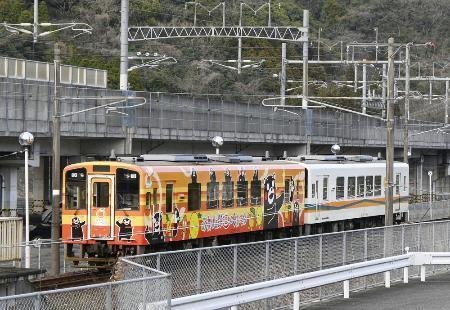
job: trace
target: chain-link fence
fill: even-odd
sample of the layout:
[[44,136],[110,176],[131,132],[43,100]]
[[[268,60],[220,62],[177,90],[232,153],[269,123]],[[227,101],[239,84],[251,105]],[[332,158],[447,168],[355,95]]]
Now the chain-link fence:
[[[180,297],[259,282],[369,260],[401,254],[407,251],[450,251],[450,221],[442,221],[375,228],[285,239],[198,249],[141,255],[127,258],[131,261],[172,274],[173,298]],[[342,294],[342,285],[338,283],[300,292],[304,303],[336,296]],[[383,274],[351,280],[350,287],[353,291],[384,284]],[[278,306],[292,303],[290,294],[264,302],[264,306]],[[393,271],[391,277],[392,281],[402,280],[402,271]],[[418,276],[418,270],[414,268],[410,271],[410,276]],[[262,307],[262,303],[256,303],[245,307]],[[443,270],[443,267],[430,268],[431,272]]]
[[0,310],[13,309],[33,309],[37,310],[56,309],[68,309],[72,310],[99,309],[115,310],[124,309],[169,309],[171,297],[171,280],[169,275],[165,273],[144,266],[140,266],[133,262],[124,259],[119,261],[112,281],[105,283],[50,291],[46,291],[0,298]]
[[409,221],[413,222],[417,222],[435,220],[446,219],[450,218],[450,200],[439,200],[441,201],[424,202],[418,203],[414,203],[409,205]]

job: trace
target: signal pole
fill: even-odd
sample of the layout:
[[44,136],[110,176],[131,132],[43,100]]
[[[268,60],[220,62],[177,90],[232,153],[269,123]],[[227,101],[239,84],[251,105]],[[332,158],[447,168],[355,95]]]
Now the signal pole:
[[385,206],[385,226],[393,225],[393,173],[394,151],[394,80],[394,40],[391,36],[388,41],[388,65],[387,88],[388,97],[387,104],[387,134],[386,157],[386,183],[385,197],[386,201]]
[[60,201],[61,197],[60,190],[60,103],[59,99],[60,65],[60,51],[59,44],[55,42],[54,49],[54,89],[53,108],[52,131],[52,212],[51,235],[52,242],[51,245],[51,256],[52,260],[51,273],[53,275],[59,275],[60,271],[60,246],[59,242],[60,218]]
[[38,0],[34,0],[34,13],[33,30],[33,42],[36,43],[37,43],[38,33],[38,16],[39,18],[38,11]]
[[406,44],[406,52],[405,75],[405,103],[404,110],[405,108],[404,117],[404,130],[403,141],[404,139],[403,161],[408,164],[408,158],[409,158],[408,154],[409,150],[409,139],[408,135],[409,135],[408,129],[409,113],[409,104],[410,82],[410,43]]

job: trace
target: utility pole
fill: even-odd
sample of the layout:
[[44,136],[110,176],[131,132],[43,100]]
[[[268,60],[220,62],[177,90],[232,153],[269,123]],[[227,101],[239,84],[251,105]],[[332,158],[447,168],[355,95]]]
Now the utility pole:
[[129,0],[121,0],[121,23],[120,44],[121,48],[120,61],[120,90],[128,90],[128,28]]
[[406,46],[406,52],[405,75],[405,96],[404,117],[403,140],[404,145],[403,156],[403,161],[408,164],[409,152],[409,139],[408,134],[409,136],[408,128],[409,116],[410,110],[409,112],[410,78],[410,42]]
[[394,40],[391,36],[388,41],[388,65],[387,88],[387,98],[388,96],[387,105],[387,134],[386,157],[386,175],[387,179],[385,185],[385,197],[386,201],[385,206],[385,226],[393,225],[393,173],[394,151]]
[[54,47],[54,89],[53,108],[52,131],[52,211],[51,238],[52,239],[51,248],[51,256],[52,260],[51,273],[53,275],[58,275],[60,271],[60,246],[59,242],[60,218],[60,201],[61,197],[60,192],[60,108],[59,93],[60,71],[60,49],[57,42]]
[[38,0],[34,0],[34,8],[33,6],[34,12],[33,30],[33,42],[36,43],[37,43],[38,33]]
[[449,80],[446,81],[445,92],[445,123],[448,124],[448,112],[449,96]]
[[280,84],[280,91],[281,101],[281,105],[285,105],[285,101],[286,81],[286,43],[282,43],[282,58],[281,65]]
[[308,107],[307,96],[308,98],[308,48],[309,26],[309,10],[304,10],[303,13],[303,26],[305,29],[304,36],[305,40],[303,43],[303,70],[302,93],[303,97],[302,100],[302,108],[305,109]]
[[[128,47],[128,31],[129,9],[129,0],[121,0],[121,15],[120,44],[121,48],[120,61],[120,90],[126,92],[126,97],[128,98]],[[127,123],[127,126],[124,126],[125,136],[124,154],[132,154],[132,128]],[[195,4],[195,9],[197,6]]]
[[[362,106],[362,113],[366,114],[367,100],[367,65],[365,62],[363,65],[363,86],[362,90],[363,94],[362,94],[363,99]],[[362,60],[365,61],[366,61],[366,59]]]

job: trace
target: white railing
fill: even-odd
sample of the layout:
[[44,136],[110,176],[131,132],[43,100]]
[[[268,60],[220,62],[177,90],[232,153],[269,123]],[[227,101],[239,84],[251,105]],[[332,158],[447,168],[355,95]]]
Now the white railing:
[[22,244],[22,218],[16,217],[0,217],[0,262],[17,261],[21,261],[21,248],[16,246]]
[[216,291],[184,297],[172,299],[171,304],[171,309],[177,310],[192,309],[218,309],[227,307],[238,308],[235,306],[288,294],[294,294],[293,299],[293,310],[299,309],[300,303],[300,296],[299,291],[318,287],[334,283],[343,282],[343,290],[344,298],[349,298],[349,293],[350,289],[349,280],[375,274],[384,273],[385,283],[385,287],[390,287],[390,272],[397,269],[403,269],[404,279],[404,283],[408,283],[408,268],[414,266],[420,266],[420,273],[421,281],[425,282],[425,265],[450,265],[450,252],[414,252],[406,254],[336,267],[289,277]]
[[[54,65],[50,63],[29,60],[6,57],[0,57],[0,77],[5,77],[28,80],[50,82],[54,81]],[[66,65],[61,65],[60,78],[60,83],[81,86],[89,86],[99,88],[107,88],[107,71],[98,69],[81,67]]]

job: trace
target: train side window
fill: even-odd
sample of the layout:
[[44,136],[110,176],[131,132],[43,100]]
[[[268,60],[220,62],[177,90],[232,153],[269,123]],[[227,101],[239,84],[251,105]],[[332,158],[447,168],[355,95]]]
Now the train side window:
[[233,191],[234,186],[234,182],[230,181],[232,182],[223,182],[222,185],[222,207],[225,208],[229,208],[233,207],[234,193],[234,189]]
[[348,186],[347,191],[348,191],[347,195],[349,199],[351,198],[355,198],[356,194],[356,178],[354,177],[348,177]]
[[323,188],[322,199],[324,200],[328,200],[328,177],[323,177]]
[[296,183],[296,199],[300,199],[300,180],[297,180]]
[[369,197],[373,197],[373,176],[366,176],[366,196]]
[[189,183],[188,186],[188,211],[193,211],[200,210],[201,206],[201,184],[199,183]]
[[401,178],[400,174],[396,174],[395,187],[395,194],[398,195],[400,194],[400,176]]
[[166,184],[166,211],[167,213],[171,213],[172,212],[173,198],[173,184]]
[[407,189],[407,180],[406,176],[404,176],[403,183],[403,191],[406,191]]
[[257,179],[253,179],[251,182],[251,205],[254,206],[259,206],[261,203],[261,181]]
[[146,202],[145,207],[146,205],[146,210],[150,210],[151,208],[151,194],[152,193],[148,192],[146,194]]
[[248,206],[248,181],[245,180],[245,177],[242,172],[238,179],[237,186],[237,205],[240,207]]
[[381,176],[375,176],[374,187],[374,192],[375,196],[381,196]]
[[207,183],[207,209],[217,209],[219,206],[219,183],[215,181],[213,181]]
[[286,177],[284,184],[284,203],[288,203],[289,202],[290,192],[290,186],[291,180],[287,178]]
[[157,192],[157,188],[153,188],[153,199],[152,204],[155,206],[159,205],[158,204],[157,198],[158,194]]
[[345,178],[343,177],[337,177],[336,180],[336,199],[343,199],[345,196]]
[[316,184],[314,183],[310,184],[312,185],[311,192],[311,198],[316,198]]
[[358,176],[357,179],[357,197],[364,197],[364,193],[365,185],[364,176]]

